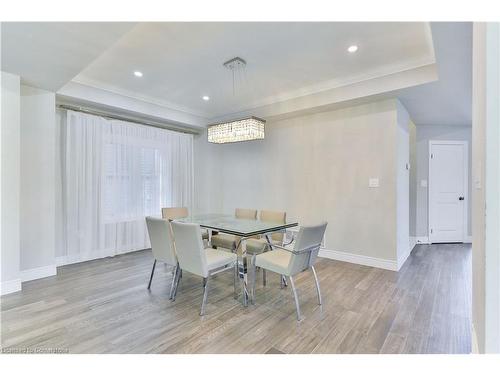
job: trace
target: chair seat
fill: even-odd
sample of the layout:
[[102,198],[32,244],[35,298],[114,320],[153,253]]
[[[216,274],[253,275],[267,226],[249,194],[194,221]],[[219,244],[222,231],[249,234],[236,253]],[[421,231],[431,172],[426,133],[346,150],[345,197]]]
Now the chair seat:
[[227,265],[236,262],[237,258],[236,254],[230,253],[225,251],[208,248],[206,249],[207,265],[209,270],[213,270]]
[[213,235],[211,239],[211,245],[214,246],[225,248],[230,250],[234,250],[236,247],[237,242],[239,241],[239,237],[234,235],[225,234],[219,233],[220,234]]
[[267,241],[264,239],[249,239],[245,241],[247,253],[256,254],[262,253],[268,246]]
[[255,261],[255,266],[263,268],[269,270],[273,272],[288,276],[288,266],[290,262],[292,254],[286,250],[276,249],[276,250],[265,252],[256,256]]

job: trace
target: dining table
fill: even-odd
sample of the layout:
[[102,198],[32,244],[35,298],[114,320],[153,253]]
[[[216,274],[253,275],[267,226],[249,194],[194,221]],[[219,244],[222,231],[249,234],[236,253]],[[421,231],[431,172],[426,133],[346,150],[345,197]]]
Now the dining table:
[[248,283],[248,259],[246,249],[246,240],[253,238],[265,238],[270,250],[273,250],[273,243],[271,239],[272,234],[278,232],[285,232],[287,228],[297,227],[299,223],[295,220],[287,220],[284,222],[277,222],[237,218],[233,215],[225,214],[210,213],[206,214],[200,214],[192,215],[174,220],[186,223],[194,223],[200,225],[200,227],[208,230],[209,236],[208,242],[210,243],[212,234],[216,232],[220,233],[224,233],[236,236],[238,238],[236,248],[238,267],[238,276],[241,286],[242,302],[245,307],[248,306],[249,296],[250,295]]

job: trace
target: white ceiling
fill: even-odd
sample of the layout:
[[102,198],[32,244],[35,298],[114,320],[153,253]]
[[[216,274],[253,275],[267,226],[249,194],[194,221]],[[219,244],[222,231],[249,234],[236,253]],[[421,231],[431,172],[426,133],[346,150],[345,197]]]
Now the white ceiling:
[[68,82],[112,44],[135,25],[134,23],[60,22],[1,22],[1,70],[21,76],[24,83],[49,90],[56,91]]
[[[202,126],[216,118],[249,113],[266,116],[284,115],[302,111],[320,111],[338,103],[347,103],[352,100],[383,94],[399,97],[417,124],[470,124],[471,72],[471,23],[433,23],[431,28],[428,23],[334,23],[2,23],[2,70],[20,75],[24,83],[57,92],[67,98],[119,107],[180,123]],[[235,56],[243,57],[249,63],[243,74],[236,77],[236,90],[233,95],[231,72],[222,67],[223,62]],[[360,46],[357,53],[349,54],[346,50],[351,43]],[[132,74],[137,69],[145,75],[139,79]],[[208,94],[212,99],[207,103],[200,98]],[[439,71],[439,82],[436,73],[436,64]]]
[[[217,117],[329,89],[350,83],[368,79],[433,63],[434,55],[428,23],[182,23],[140,23],[95,60],[73,80],[79,83],[154,102],[209,118]],[[238,55],[247,61],[247,67],[236,76],[235,93],[232,86],[232,73],[224,67],[222,63]],[[347,49],[352,43],[360,46],[356,54],[347,53]],[[138,69],[145,75],[139,79],[131,73]],[[212,99],[207,103],[200,98],[205,94]]]

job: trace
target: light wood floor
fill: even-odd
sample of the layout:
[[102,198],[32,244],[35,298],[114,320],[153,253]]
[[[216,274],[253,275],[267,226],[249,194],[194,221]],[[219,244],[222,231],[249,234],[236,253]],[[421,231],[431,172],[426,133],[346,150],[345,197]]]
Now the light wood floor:
[[202,294],[201,279],[185,274],[180,285],[176,302],[168,301],[171,273],[163,266],[158,267],[150,293],[146,287],[152,263],[151,251],[142,251],[115,257],[60,267],[57,276],[24,283],[22,292],[1,297],[2,348],[59,348],[74,353],[360,353],[469,353],[471,349],[471,332],[470,245],[418,245],[399,273],[325,259],[320,260],[317,265],[324,301],[321,309],[317,304],[313,277],[307,272],[296,278],[304,321],[296,323],[293,299],[290,288],[280,289],[278,275],[269,274],[267,288],[258,283],[256,304],[245,309],[232,295],[232,272],[219,274],[211,281],[205,317],[198,316]]

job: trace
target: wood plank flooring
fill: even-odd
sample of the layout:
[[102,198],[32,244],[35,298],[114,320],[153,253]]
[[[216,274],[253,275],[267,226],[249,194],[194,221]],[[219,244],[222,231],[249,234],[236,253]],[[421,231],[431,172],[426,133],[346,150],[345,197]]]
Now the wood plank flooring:
[[182,279],[176,301],[169,301],[168,296],[172,274],[165,266],[158,266],[150,292],[146,288],[153,259],[150,251],[142,251],[58,268],[57,276],[24,283],[22,292],[1,297],[1,344],[4,351],[24,349],[61,349],[70,353],[469,353],[471,349],[471,245],[417,245],[400,272],[395,272],[324,259],[318,261],[317,268],[323,295],[323,307],[318,306],[313,276],[308,273],[301,274],[296,280],[304,320],[298,323],[295,318],[295,308],[290,288],[279,289],[279,276],[269,273],[267,287],[258,282],[256,304],[245,308],[233,296],[231,271],[218,274],[211,280],[205,317],[198,316],[202,294],[201,279],[186,273]]

